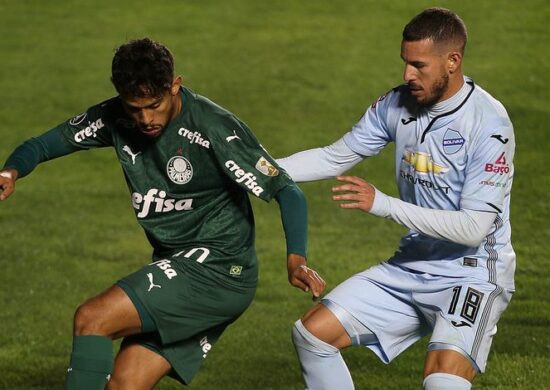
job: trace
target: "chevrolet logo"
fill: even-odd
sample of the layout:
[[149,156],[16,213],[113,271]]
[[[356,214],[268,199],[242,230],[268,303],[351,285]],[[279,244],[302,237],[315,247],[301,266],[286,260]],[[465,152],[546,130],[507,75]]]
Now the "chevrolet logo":
[[414,167],[415,171],[422,174],[426,174],[432,172],[435,174],[439,174],[447,172],[449,168],[436,163],[431,159],[431,155],[426,153],[420,152],[415,152],[405,151],[403,155],[402,160],[409,164],[410,166]]

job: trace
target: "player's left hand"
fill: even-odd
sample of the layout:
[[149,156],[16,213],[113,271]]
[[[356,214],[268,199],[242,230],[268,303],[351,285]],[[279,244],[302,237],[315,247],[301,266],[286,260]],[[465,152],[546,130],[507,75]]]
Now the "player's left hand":
[[301,289],[306,292],[311,292],[314,300],[319,298],[326,287],[326,283],[323,279],[314,269],[307,267],[305,257],[294,254],[290,254],[287,259],[288,281],[294,286]]
[[351,202],[339,204],[341,208],[354,209],[359,209],[366,212],[370,211],[373,205],[375,194],[375,188],[369,183],[359,177],[351,176],[341,176],[336,178],[341,182],[348,183],[342,185],[333,187],[331,192],[340,194],[338,194],[331,197],[336,201],[349,201]]

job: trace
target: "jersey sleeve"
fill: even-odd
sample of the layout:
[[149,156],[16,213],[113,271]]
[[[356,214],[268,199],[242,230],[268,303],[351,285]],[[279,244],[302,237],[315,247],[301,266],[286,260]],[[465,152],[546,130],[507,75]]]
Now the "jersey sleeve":
[[229,178],[248,192],[265,201],[269,201],[284,187],[293,181],[283,169],[282,170],[268,152],[264,149],[249,128],[237,118],[231,115],[223,116],[211,135],[213,150],[222,169]]
[[101,109],[97,106],[91,108],[86,112],[62,123],[39,136],[29,139],[15,149],[4,164],[4,168],[12,168],[18,171],[18,177],[21,178],[32,172],[38,164],[72,153],[76,151],[96,147],[107,146],[112,143],[110,135],[104,130],[98,137],[98,132],[105,127],[100,113]]
[[83,150],[100,147],[113,146],[113,140],[110,128],[107,124],[106,115],[108,103],[106,102],[99,105],[94,106],[90,108],[85,112],[73,118],[62,123],[57,127],[67,143],[76,149]]
[[388,120],[392,104],[394,104],[398,96],[395,90],[392,90],[380,97],[369,107],[363,116],[343,138],[344,141],[349,148],[356,153],[363,156],[368,157],[376,155],[392,140],[392,137]]
[[490,130],[482,131],[474,142],[473,146],[468,153],[468,162],[465,174],[465,181],[461,198],[461,208],[481,211],[502,212],[505,195],[510,192],[514,170],[513,161],[515,150],[515,142],[512,124],[508,122],[505,126],[501,125]]

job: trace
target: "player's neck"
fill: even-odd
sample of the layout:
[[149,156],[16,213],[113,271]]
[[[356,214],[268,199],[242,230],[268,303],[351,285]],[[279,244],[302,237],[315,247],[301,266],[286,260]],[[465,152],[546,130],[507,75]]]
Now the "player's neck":
[[450,77],[449,78],[449,82],[447,90],[443,95],[439,102],[439,103],[448,100],[454,96],[460,91],[464,84],[464,77],[461,72],[460,74],[454,74]]
[[173,101],[173,112],[171,118],[171,120],[175,119],[182,111],[183,107],[183,98],[180,90],[178,93],[172,97]]
[[[453,93],[445,94],[449,96],[448,97],[439,101],[439,102],[429,108],[429,112],[433,115],[438,115],[444,112],[447,112],[453,109],[461,103],[468,94],[469,90],[464,80],[464,78],[462,75],[461,83],[457,90],[456,86]],[[451,87],[449,83],[449,89]]]

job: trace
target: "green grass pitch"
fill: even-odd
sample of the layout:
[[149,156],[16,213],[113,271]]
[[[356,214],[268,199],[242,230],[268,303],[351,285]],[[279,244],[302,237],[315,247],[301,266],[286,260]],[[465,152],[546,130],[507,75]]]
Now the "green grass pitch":
[[[110,63],[114,48],[126,40],[147,35],[167,44],[175,54],[177,71],[183,75],[185,84],[236,113],[253,129],[265,147],[276,157],[332,142],[350,128],[374,99],[401,81],[403,65],[399,57],[400,33],[405,23],[425,6],[440,5],[456,10],[468,24],[470,36],[464,64],[465,73],[504,103],[515,125],[517,142],[512,209],[513,242],[517,254],[516,293],[498,328],[486,374],[474,381],[477,389],[543,389],[550,385],[550,279],[549,169],[550,81],[550,6],[547,0],[501,1],[388,1],[208,0],[202,1],[0,0],[0,161],[24,139],[38,134],[115,93],[109,81]],[[112,149],[79,153],[42,165],[29,177],[20,181],[13,197],[0,205],[0,388],[12,390],[61,389],[70,351],[72,316],[78,304],[149,261],[150,249],[134,218],[128,193]],[[283,235],[276,204],[253,201],[257,222],[257,245],[261,266],[259,290],[251,308],[226,332],[189,388],[194,389],[303,389],[298,363],[290,339],[291,324],[312,304],[309,298],[287,284]],[[310,263],[325,276],[329,289],[349,276],[391,255],[404,229],[391,222],[338,208],[330,199],[331,182],[303,184],[310,207]],[[343,352],[359,389],[420,389],[426,340],[422,340],[386,367],[363,347]],[[352,170],[388,193],[395,195],[392,149]],[[177,383],[165,378],[157,388],[164,390],[180,388]]]

